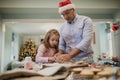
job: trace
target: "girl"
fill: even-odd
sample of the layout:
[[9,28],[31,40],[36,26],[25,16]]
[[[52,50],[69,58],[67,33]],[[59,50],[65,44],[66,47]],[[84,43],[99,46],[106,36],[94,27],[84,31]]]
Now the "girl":
[[60,37],[59,32],[55,29],[51,29],[53,30],[48,31],[41,45],[39,46],[38,51],[36,57],[36,62],[39,63],[50,63],[55,62],[55,59],[54,54],[57,53],[58,49],[59,37]]

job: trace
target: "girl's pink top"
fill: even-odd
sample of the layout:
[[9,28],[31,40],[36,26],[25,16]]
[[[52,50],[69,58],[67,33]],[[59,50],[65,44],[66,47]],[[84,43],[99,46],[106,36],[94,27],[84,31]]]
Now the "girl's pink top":
[[36,62],[39,63],[48,63],[48,59],[49,57],[53,57],[55,53],[56,49],[55,51],[55,48],[48,48],[50,49],[46,51],[46,46],[45,48],[44,44],[41,44],[38,49],[36,57]]

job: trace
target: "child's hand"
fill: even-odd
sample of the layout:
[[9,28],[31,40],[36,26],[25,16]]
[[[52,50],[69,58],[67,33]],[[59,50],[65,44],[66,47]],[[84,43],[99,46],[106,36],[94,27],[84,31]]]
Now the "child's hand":
[[55,57],[49,57],[48,60],[48,62],[53,63],[51,62],[55,62]]

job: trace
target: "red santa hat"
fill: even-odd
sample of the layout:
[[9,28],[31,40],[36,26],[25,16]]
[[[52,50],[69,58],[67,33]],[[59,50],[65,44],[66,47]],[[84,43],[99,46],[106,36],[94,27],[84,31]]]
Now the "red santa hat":
[[75,8],[75,6],[70,0],[66,0],[61,2],[60,1],[58,8],[59,6],[59,13],[61,13],[66,10],[73,8]]

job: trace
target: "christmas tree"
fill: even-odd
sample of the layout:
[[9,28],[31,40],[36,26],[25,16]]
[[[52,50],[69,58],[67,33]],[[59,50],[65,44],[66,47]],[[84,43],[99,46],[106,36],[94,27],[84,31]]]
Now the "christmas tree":
[[25,57],[29,57],[28,56],[32,58],[33,61],[35,61],[35,57],[37,53],[37,46],[36,46],[34,41],[31,39],[30,39],[26,41],[23,45],[20,50],[19,59],[21,61],[25,59]]

